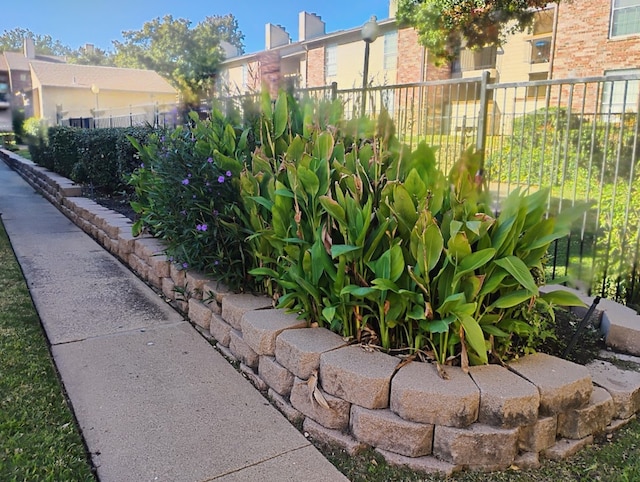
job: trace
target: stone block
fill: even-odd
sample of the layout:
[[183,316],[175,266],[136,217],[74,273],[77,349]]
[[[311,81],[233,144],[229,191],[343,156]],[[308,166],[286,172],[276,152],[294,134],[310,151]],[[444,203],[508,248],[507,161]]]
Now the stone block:
[[268,391],[268,397],[272,402],[273,404],[292,424],[297,425],[305,418],[303,414],[297,410],[282,396],[270,388]]
[[155,275],[152,270],[149,269],[147,272],[147,276],[146,280],[148,284],[155,288],[159,290],[162,290],[162,282],[163,278],[161,278]]
[[259,357],[245,342],[242,337],[242,333],[233,329],[230,332],[229,348],[236,358],[251,368],[258,368]]
[[190,293],[190,296],[199,300],[203,299],[204,286],[211,281],[211,278],[200,272],[191,270],[186,273],[186,279],[187,287]]
[[217,342],[216,347],[225,358],[229,361],[233,363],[239,363],[239,361],[235,356],[230,350],[228,347],[224,346]]
[[433,454],[439,458],[456,465],[472,466],[477,469],[484,466],[501,467],[506,468],[512,464],[517,454],[518,429],[500,429],[477,423],[467,428],[460,428],[441,426],[436,426],[434,431]]
[[378,351],[368,351],[359,346],[347,346],[321,354],[319,371],[320,379],[323,389],[328,393],[360,406],[371,409],[388,408],[389,404],[389,392],[391,379],[400,361],[399,359]]
[[405,420],[401,418],[391,411],[387,409],[372,410],[352,404],[350,422],[351,432],[357,440],[378,448],[410,457],[420,457],[432,454],[432,449],[434,426],[430,424],[422,424]]
[[181,288],[185,288],[186,284],[186,276],[187,270],[183,266],[178,264],[174,262],[175,263],[170,263],[170,277],[173,281],[175,285]]
[[306,381],[296,378],[293,385],[290,397],[290,401],[292,406],[308,417],[327,428],[344,431],[348,428],[351,404],[343,400],[324,393],[319,389],[321,394],[327,403],[329,408],[324,407],[318,403],[314,397],[312,392]]
[[455,427],[465,427],[476,421],[478,416],[480,399],[480,392],[470,376],[466,374],[458,367],[445,367],[448,379],[444,379],[439,376],[435,365],[430,363],[411,362],[400,369],[391,381],[390,409],[404,419],[416,422]]
[[149,267],[144,260],[133,253],[131,253],[128,259],[129,263],[129,267],[143,279],[147,279]]
[[483,424],[504,428],[511,428],[532,424],[537,420],[540,397],[537,387],[521,377],[498,365],[470,366],[470,374],[480,391],[480,401],[478,421]]
[[516,456],[513,465],[519,469],[526,470],[532,469],[532,470],[540,468],[541,465],[538,452],[523,452]]
[[606,433],[612,433],[617,431],[636,419],[636,415],[634,415],[626,419],[614,419],[605,430]]
[[267,392],[268,387],[264,381],[256,374],[252,368],[246,365],[241,363],[240,369],[244,376],[253,384],[255,388],[262,392]]
[[293,374],[279,364],[274,357],[268,356],[260,356],[258,368],[259,376],[265,381],[268,386],[280,395],[287,396],[290,394],[294,379]]
[[163,254],[156,254],[147,258],[150,267],[158,277],[162,277],[170,278],[170,262],[167,256]]
[[596,360],[586,366],[595,384],[607,390],[612,397],[615,408],[615,417],[621,419],[627,419],[640,410],[640,373],[632,370],[624,370],[606,361]]
[[172,301],[176,299],[175,284],[171,278],[162,278],[162,291],[165,298]]
[[119,249],[119,255],[124,258],[124,256],[134,252],[135,240],[136,239],[131,232],[126,232],[121,230],[118,235]]
[[580,409],[574,409],[563,412],[558,415],[558,436],[576,440],[582,439],[588,436],[603,432],[609,424],[613,418],[615,410],[613,399],[606,390],[600,387],[595,387],[592,394],[589,404],[585,407]]
[[136,238],[134,246],[134,251],[136,255],[144,259],[148,259],[157,254],[163,254],[164,250],[163,244],[157,239],[151,236],[141,236]]
[[606,345],[616,350],[635,355],[640,355],[640,316],[633,310],[610,300],[603,299],[598,307],[603,310],[601,326],[601,330],[606,336]]
[[197,325],[207,330],[211,329],[210,328],[210,324],[212,313],[208,306],[203,303],[197,299],[191,298],[188,303],[188,316],[191,321]]
[[275,356],[276,337],[283,331],[289,329],[306,327],[306,321],[298,319],[295,314],[287,314],[284,310],[270,309],[265,310],[251,311],[246,312],[241,320],[241,327],[244,339],[254,351],[260,355],[264,355]]
[[230,334],[232,327],[223,320],[220,315],[212,312],[212,315],[210,321],[210,332],[213,337],[218,341],[218,343],[225,347],[229,347],[230,338]]
[[258,296],[251,294],[231,294],[224,297],[222,301],[222,316],[226,322],[230,324],[235,330],[242,330],[241,321],[244,314],[250,311],[257,310],[272,309],[272,300],[264,296]]
[[520,428],[519,439],[519,448],[523,451],[538,453],[552,446],[556,443],[557,424],[557,416],[551,416],[538,419],[534,424],[526,426]]
[[593,388],[590,374],[584,366],[562,359],[541,353],[537,353],[520,358],[510,363],[509,368],[519,375],[532,383],[538,388],[540,395],[540,414],[545,415],[553,415],[571,409],[584,407],[588,404]]
[[227,286],[218,281],[213,280],[206,283],[203,287],[203,300],[212,299],[221,304],[224,297],[232,293]]
[[326,444],[334,445],[342,448],[348,455],[355,455],[365,450],[366,449],[366,445],[356,440],[352,437],[337,430],[329,429],[321,425],[307,417],[303,424],[303,428],[306,437],[307,435],[316,441]]
[[428,474],[435,474],[447,477],[451,477],[455,473],[460,471],[462,467],[454,465],[431,456],[416,457],[416,458],[404,456],[399,454],[381,449],[375,449],[379,453],[385,458],[386,462],[390,465],[407,467],[411,470]]
[[580,440],[559,439],[553,446],[543,451],[542,455],[546,458],[557,461],[565,459],[575,454],[582,449],[592,444],[593,444],[593,436],[589,436]]
[[338,348],[346,345],[346,342],[338,335],[324,328],[305,328],[299,329],[284,330],[277,338],[275,354],[277,362],[289,370],[296,376],[302,379],[308,379],[313,372],[319,369],[321,354]]

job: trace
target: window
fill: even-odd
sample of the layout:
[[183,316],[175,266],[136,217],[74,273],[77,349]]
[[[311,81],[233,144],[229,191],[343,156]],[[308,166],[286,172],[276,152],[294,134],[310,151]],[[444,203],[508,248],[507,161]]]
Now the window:
[[242,68],[242,91],[245,92],[248,90],[248,76],[249,78],[248,69],[248,65],[243,63]]
[[640,0],[612,0],[610,37],[622,36],[640,33]]
[[384,35],[384,59],[383,68],[386,70],[395,70],[397,67],[398,39],[397,31],[392,31],[394,32],[389,32]]
[[540,38],[531,40],[531,54],[530,63],[534,64],[541,63],[545,63],[549,62],[551,51],[551,36],[546,38]]
[[[527,86],[527,98],[544,98],[546,95],[548,86],[540,85],[533,86]],[[547,80],[548,73],[544,72],[539,73],[529,73],[529,81],[531,82],[543,80]]]
[[335,77],[337,74],[337,45],[328,45],[325,49],[325,77]]
[[[619,114],[625,112],[634,112],[637,110],[638,98],[640,91],[640,80],[635,79],[633,80],[627,80],[605,81],[603,86],[602,95],[602,112],[606,114]],[[605,72],[605,76],[624,75],[640,75],[640,69],[625,69],[623,70],[613,70]]]

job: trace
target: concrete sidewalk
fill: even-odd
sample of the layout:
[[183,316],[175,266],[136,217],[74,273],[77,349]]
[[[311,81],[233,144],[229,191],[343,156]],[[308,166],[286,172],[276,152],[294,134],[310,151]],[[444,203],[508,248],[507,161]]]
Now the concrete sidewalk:
[[0,161],[0,212],[50,342],[55,360],[101,481],[334,481],[347,480],[205,340],[152,290],[38,194],[16,173]]

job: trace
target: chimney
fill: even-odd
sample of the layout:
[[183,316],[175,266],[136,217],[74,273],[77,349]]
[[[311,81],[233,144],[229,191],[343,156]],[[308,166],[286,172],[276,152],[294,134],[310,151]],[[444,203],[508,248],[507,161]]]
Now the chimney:
[[224,58],[227,59],[238,56],[239,54],[239,50],[237,47],[226,41],[222,40],[221,42],[220,40],[220,46],[223,52]]
[[86,43],[84,47],[84,50],[85,54],[90,55],[95,53],[95,48],[94,44],[88,43]]
[[310,13],[303,11],[299,13],[299,41],[303,41],[324,35],[325,33],[325,23],[319,16],[314,13]]
[[268,50],[285,45],[288,45],[291,41],[290,36],[282,26],[268,23],[266,25],[266,36],[265,49]]
[[26,58],[31,59],[35,59],[36,55],[35,50],[35,46],[33,38],[29,37],[25,37],[23,43],[23,53]]
[[389,18],[396,18],[397,13],[398,9],[398,0],[390,0],[389,3]]

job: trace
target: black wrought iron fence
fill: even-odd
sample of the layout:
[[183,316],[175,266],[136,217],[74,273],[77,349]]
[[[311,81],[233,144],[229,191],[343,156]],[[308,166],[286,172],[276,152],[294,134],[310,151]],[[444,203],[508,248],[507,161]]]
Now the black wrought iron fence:
[[[512,83],[490,83],[487,71],[482,77],[355,89],[338,89],[336,85],[297,91],[298,95],[308,95],[341,100],[346,117],[362,115],[363,96],[367,96],[367,115],[376,117],[384,108],[394,120],[400,141],[415,146],[422,141],[437,148],[436,157],[442,168],[447,170],[466,148],[472,147],[483,153],[485,161],[484,177],[497,203],[515,189],[537,190],[550,187],[547,209],[549,214],[555,214],[582,202],[592,203],[592,207],[568,236],[553,244],[547,276],[551,279],[562,280],[569,276],[584,289],[640,307],[640,182],[638,168],[640,153],[640,74]],[[240,107],[247,96],[225,99]]]

